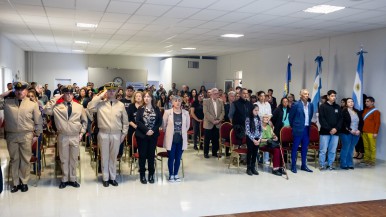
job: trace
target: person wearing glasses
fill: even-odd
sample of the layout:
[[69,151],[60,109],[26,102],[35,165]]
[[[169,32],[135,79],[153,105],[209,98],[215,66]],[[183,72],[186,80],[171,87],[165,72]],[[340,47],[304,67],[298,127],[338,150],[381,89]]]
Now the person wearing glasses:
[[[77,181],[76,172],[79,154],[79,144],[87,128],[87,116],[83,107],[83,105],[73,101],[74,97],[74,91],[73,87],[69,85],[62,90],[62,95],[57,95],[47,103],[44,109],[45,114],[52,116],[54,116],[55,124],[58,134],[58,147],[63,175],[59,188],[62,189],[69,185],[76,188],[81,187]],[[58,103],[56,102],[63,97],[63,102]]]
[[116,92],[118,88],[117,84],[113,82],[109,82],[104,85],[105,90],[98,96],[95,96],[88,105],[88,110],[97,113],[97,121],[99,130],[97,138],[101,154],[101,163],[103,178],[103,186],[108,187],[109,185],[118,186],[116,179],[116,163],[120,145],[127,135],[129,126],[128,117],[124,104],[116,99]]
[[181,181],[178,175],[181,159],[184,150],[186,150],[188,142],[187,136],[187,132],[189,128],[190,124],[190,119],[189,112],[181,108],[182,99],[178,96],[174,96],[172,100],[173,108],[166,110],[163,116],[163,128],[165,132],[164,141],[163,145],[167,149],[168,153],[169,182],[179,182]]

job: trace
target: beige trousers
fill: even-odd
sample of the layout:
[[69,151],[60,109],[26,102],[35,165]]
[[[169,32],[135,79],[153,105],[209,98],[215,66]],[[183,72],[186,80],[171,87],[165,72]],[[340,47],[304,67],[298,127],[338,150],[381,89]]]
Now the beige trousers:
[[32,132],[28,133],[11,133],[7,132],[6,135],[7,147],[9,152],[10,158],[10,163],[12,174],[13,183],[15,186],[21,184],[20,181],[21,179],[22,184],[27,184],[29,179],[30,169],[30,161],[32,154],[32,144],[33,134]]
[[98,135],[98,144],[100,149],[101,155],[101,168],[103,179],[103,181],[114,180],[116,179],[116,169],[117,157],[119,150],[120,143],[121,133],[115,134],[111,134],[99,132]]
[[63,173],[62,182],[66,182],[70,181],[73,182],[77,181],[76,176],[76,170],[78,162],[79,152],[79,137],[78,135],[72,136],[68,136],[60,134],[58,136],[58,147],[61,164],[62,171]]

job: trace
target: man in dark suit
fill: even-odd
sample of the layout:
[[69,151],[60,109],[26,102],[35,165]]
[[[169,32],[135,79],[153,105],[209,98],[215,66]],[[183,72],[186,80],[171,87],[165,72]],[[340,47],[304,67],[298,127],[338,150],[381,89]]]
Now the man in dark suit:
[[213,142],[212,143],[212,156],[219,157],[217,153],[219,146],[219,129],[222,121],[224,117],[224,106],[222,100],[218,99],[219,93],[218,88],[213,88],[211,91],[211,96],[209,99],[205,99],[203,102],[204,121],[203,125],[204,131],[204,157],[209,159],[209,141]]
[[289,117],[289,121],[291,126],[294,139],[291,156],[291,161],[292,163],[291,170],[293,173],[297,173],[296,162],[297,156],[297,152],[300,142],[302,145],[301,153],[302,161],[301,170],[308,172],[314,172],[307,167],[307,156],[309,140],[310,132],[311,121],[313,114],[313,107],[309,101],[308,103],[309,94],[308,90],[302,89],[300,92],[300,100],[293,104],[290,111]]

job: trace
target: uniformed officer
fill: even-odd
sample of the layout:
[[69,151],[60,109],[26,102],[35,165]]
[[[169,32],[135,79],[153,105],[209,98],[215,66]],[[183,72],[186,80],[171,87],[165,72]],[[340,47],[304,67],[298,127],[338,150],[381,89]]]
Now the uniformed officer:
[[[11,190],[12,193],[17,192],[19,189],[23,192],[28,191],[28,185],[30,165],[30,160],[32,153],[32,144],[37,141],[38,137],[42,132],[42,119],[38,104],[27,97],[28,89],[28,83],[22,81],[14,82],[15,92],[15,98],[9,98],[5,99],[4,109],[5,121],[5,129],[7,145],[10,157],[10,163],[13,181],[13,186]],[[12,90],[9,90],[1,95],[3,98],[11,94]]]
[[[62,95],[56,96],[45,105],[44,110],[47,115],[53,115],[54,117],[55,124],[58,134],[58,147],[63,175],[59,188],[62,189],[69,185],[77,188],[81,186],[77,183],[76,168],[78,163],[79,149],[79,144],[81,139],[87,128],[87,117],[83,106],[78,103],[73,101],[74,96],[73,93],[73,87],[70,85],[62,89]],[[62,98],[61,103],[57,101]]]
[[119,186],[115,179],[116,179],[116,162],[120,144],[122,143],[128,131],[129,126],[127,113],[124,104],[116,99],[115,95],[119,85],[111,82],[105,84],[105,90],[99,95],[94,97],[88,105],[88,109],[92,112],[97,112],[97,119],[99,131],[98,136],[98,143],[101,153],[101,163],[103,179],[103,187],[108,187],[110,183],[114,186]]

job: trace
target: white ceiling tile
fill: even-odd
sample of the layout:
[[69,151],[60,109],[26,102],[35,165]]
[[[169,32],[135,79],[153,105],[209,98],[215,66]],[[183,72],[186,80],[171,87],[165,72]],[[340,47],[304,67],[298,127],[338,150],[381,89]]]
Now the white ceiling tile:
[[209,21],[199,26],[201,28],[207,28],[214,29],[222,27],[227,25],[231,23],[227,22],[224,22],[214,21]]
[[155,25],[149,25],[147,26],[142,30],[147,31],[153,31],[151,32],[157,31],[161,31],[162,33],[162,30],[166,30],[168,28],[167,26]]
[[144,4],[137,10],[135,14],[137,15],[148,16],[160,16],[170,9],[171,7],[172,6],[158,5]]
[[127,20],[131,15],[129,14],[113,13],[105,13],[103,16],[102,21],[109,22],[123,22]]
[[49,17],[48,20],[49,18],[49,23],[52,25],[60,26],[61,25],[70,25],[75,26],[76,21],[74,20],[76,19],[69,19],[61,18]]
[[194,28],[191,29],[185,32],[188,34],[204,34],[212,30],[210,29]]
[[214,10],[205,9],[197,13],[190,17],[190,19],[205,20],[212,20],[221,16],[222,16],[227,13],[226,11],[222,11]]
[[[328,2],[325,3],[327,4],[336,6],[340,6],[349,7],[361,4],[364,2],[375,1],[373,0],[358,0],[360,1],[356,0],[331,0]],[[374,0],[377,1],[381,2],[383,0]]]
[[75,14],[76,14],[74,10],[67,9],[55,8],[46,7],[47,16],[50,17],[54,17],[65,18],[70,19],[75,18]]
[[195,1],[189,0],[184,0],[178,4],[178,6],[185,7],[202,8],[200,9],[206,8],[210,5],[216,2],[218,0],[193,0]]
[[281,5],[286,4],[286,2],[278,0],[259,0],[247,5],[247,6],[241,8],[236,11],[241,12],[242,12],[257,13],[255,14],[259,13],[275,8]]
[[385,12],[377,11],[372,11],[370,14],[367,10],[366,12],[359,13],[354,15],[343,17],[342,17],[338,20],[342,21],[355,22],[365,23],[368,23],[368,21],[366,20],[370,19],[385,15],[386,14]]
[[22,15],[22,17],[26,23],[40,23],[49,25],[48,24],[48,20],[46,16],[34,16],[26,15]]
[[182,21],[182,19],[176,18],[160,17],[156,19],[150,24],[157,25],[170,26],[175,25]]
[[133,14],[141,5],[141,3],[124,2],[112,1],[109,5],[107,9],[107,12],[112,13],[118,13]]
[[255,14],[250,13],[232,12],[231,12],[215,19],[215,21],[230,22],[237,22],[241,20],[246,19],[253,16]]
[[77,22],[83,22],[88,23],[86,22],[98,23],[101,19],[103,17],[103,13],[102,12],[90,11],[83,11],[77,10],[75,16]]
[[44,7],[39,6],[23,5],[18,4],[14,6],[18,12],[19,13],[23,15],[40,16],[46,16],[45,12],[43,8]]
[[62,8],[75,9],[75,0],[41,0],[43,1],[43,5],[46,7]]
[[129,20],[128,23],[136,23],[149,24],[153,22],[153,21],[157,19],[157,17],[153,16],[147,16],[136,15],[132,16]]
[[200,9],[194,8],[178,7],[174,7],[174,8],[170,10],[165,14],[163,15],[164,17],[181,18],[181,19],[186,18],[200,11]]
[[304,19],[288,17],[279,17],[277,18],[276,18],[272,20],[268,21],[265,23],[266,25],[275,26],[283,26],[293,23],[298,22],[304,20]]
[[336,20],[343,17],[351,16],[359,14],[365,12],[365,10],[356,9],[346,8],[345,9],[328,14],[325,14],[321,16],[316,17],[313,19],[328,20]]
[[37,6],[41,6],[41,1],[39,0],[12,0],[12,3],[17,4],[33,5]]
[[241,19],[240,23],[255,24],[258,24],[265,23],[271,20],[278,18],[280,16],[269,15],[259,14],[242,20]]
[[254,1],[252,0],[239,0],[235,1],[223,0],[219,0],[219,1],[209,6],[208,9],[221,10],[232,11],[245,6]]
[[235,23],[231,23],[233,24],[230,24],[226,26],[221,27],[221,29],[226,30],[227,30],[231,33],[235,33],[237,30],[237,33],[242,33],[246,30],[250,28],[248,27],[251,27],[251,24]]
[[380,0],[370,0],[372,1],[358,2],[359,4],[356,5],[351,7],[352,8],[362,9],[371,10],[385,10],[386,6],[386,1]]
[[196,27],[203,24],[207,22],[208,21],[198,20],[191,19],[188,19],[184,20],[176,24],[175,26],[187,27],[189,28]]
[[99,1],[93,0],[79,0],[77,1],[76,2],[76,8],[77,10],[81,10],[96,11],[103,12],[105,11],[108,4],[110,0],[97,0]]
[[127,23],[123,25],[120,30],[127,31],[125,30],[130,31],[135,31],[143,29],[146,25],[146,24],[131,23]]
[[99,27],[93,32],[98,33],[104,33],[109,34],[113,34],[118,30],[115,28],[99,28]]
[[310,7],[315,6],[312,4],[302,3],[294,2],[290,2],[288,3],[263,12],[265,14],[281,16],[284,16],[295,13],[300,12]]
[[98,24],[98,28],[107,28],[116,29],[122,26],[123,24],[123,22],[101,22]]
[[148,0],[145,2],[151,4],[166,5],[175,5],[182,0]]

